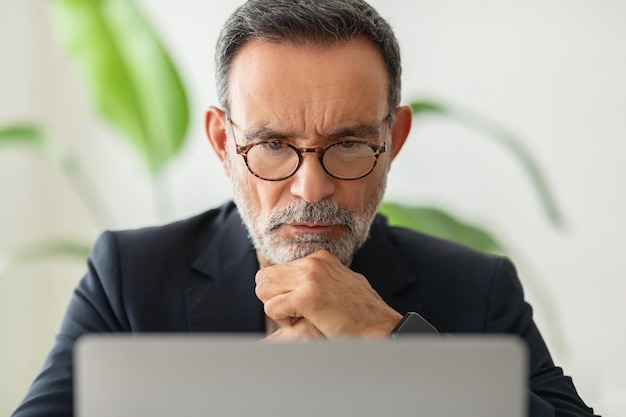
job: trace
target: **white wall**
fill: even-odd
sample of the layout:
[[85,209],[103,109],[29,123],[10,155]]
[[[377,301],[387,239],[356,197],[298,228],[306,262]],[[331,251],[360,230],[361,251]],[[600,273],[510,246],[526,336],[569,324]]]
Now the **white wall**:
[[[404,98],[434,97],[491,118],[522,137],[545,171],[568,221],[564,232],[551,228],[540,209],[535,195],[515,160],[490,139],[450,121],[433,118],[419,123],[392,171],[387,199],[441,206],[491,228],[514,250],[530,300],[535,304],[537,320],[557,360],[573,378],[585,400],[603,415],[626,415],[626,384],[621,376],[626,370],[626,329],[621,319],[626,313],[622,235],[626,234],[626,194],[624,190],[626,146],[626,81],[626,3],[616,0],[530,0],[523,2],[511,0],[377,0],[371,2],[390,20],[400,39],[405,63]],[[165,221],[156,215],[147,178],[125,143],[92,114],[81,78],[65,60],[54,37],[44,2],[36,0],[4,0],[0,1],[0,125],[18,121],[36,121],[50,130],[80,155],[83,167],[105,199],[114,220],[103,226],[94,223],[60,172],[24,148],[0,148],[0,254],[20,245],[64,235],[92,242],[102,227],[125,228]],[[219,203],[229,197],[229,187],[202,133],[202,109],[216,102],[212,77],[212,52],[218,30],[233,6],[224,2],[188,0],[143,1],[142,5],[158,25],[178,63],[191,93],[193,117],[189,143],[169,171],[168,182],[175,204],[168,218],[180,218]],[[50,347],[72,289],[84,271],[82,263],[63,259],[11,269],[0,275],[0,329],[4,337],[0,352],[0,413],[8,414],[17,405]]]

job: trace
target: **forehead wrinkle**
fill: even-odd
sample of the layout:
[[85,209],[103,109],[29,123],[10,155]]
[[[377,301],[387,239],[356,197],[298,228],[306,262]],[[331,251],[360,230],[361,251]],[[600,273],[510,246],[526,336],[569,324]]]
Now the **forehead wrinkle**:
[[293,138],[294,135],[286,132],[281,132],[269,127],[261,127],[257,128],[254,128],[246,132],[243,132],[244,140],[248,142],[260,141],[273,139],[282,140]]
[[348,127],[336,129],[337,130],[332,131],[326,136],[331,139],[339,139],[343,137],[351,137],[367,139],[374,139],[379,137],[380,131],[380,126],[376,126],[368,124],[363,123]]
[[[349,126],[336,128],[326,133],[320,132],[316,134],[314,139],[324,139],[332,141],[348,137],[357,138],[368,140],[374,140],[379,138],[381,125],[376,125],[365,123],[359,123]],[[297,134],[289,131],[282,131],[266,126],[262,126],[243,132],[243,139],[248,143],[252,142],[270,140],[293,140],[299,138],[305,139],[306,135]]]

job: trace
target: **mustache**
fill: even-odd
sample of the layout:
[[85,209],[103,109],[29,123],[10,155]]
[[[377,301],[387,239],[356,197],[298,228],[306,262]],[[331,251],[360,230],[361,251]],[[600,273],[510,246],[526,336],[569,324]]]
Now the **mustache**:
[[341,225],[347,228],[349,232],[353,231],[355,223],[355,215],[345,207],[338,203],[328,200],[323,200],[310,203],[303,200],[298,200],[291,203],[285,207],[277,210],[271,214],[268,220],[268,230],[271,232],[279,228],[282,224],[289,223],[317,223],[336,224]]

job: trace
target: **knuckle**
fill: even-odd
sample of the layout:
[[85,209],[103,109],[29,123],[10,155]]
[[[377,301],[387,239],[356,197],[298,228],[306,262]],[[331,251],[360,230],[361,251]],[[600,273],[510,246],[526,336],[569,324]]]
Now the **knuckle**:
[[320,268],[324,263],[324,258],[320,256],[320,251],[318,251],[311,255],[306,257],[301,258],[304,267],[309,268]]
[[268,297],[270,288],[268,281],[265,275],[260,273],[260,270],[255,277],[255,293],[258,298],[262,300]]
[[303,285],[300,290],[295,293],[296,301],[299,305],[304,305],[309,306],[316,305],[321,297],[322,292],[319,286],[314,282],[309,281],[308,283]]
[[255,293],[258,298],[262,300],[264,299],[266,295],[265,286],[262,284],[257,284],[255,287]]
[[266,275],[263,269],[259,269],[255,275],[255,283],[258,285],[264,281],[265,281],[265,275]]
[[264,311],[267,316],[271,317],[275,317],[278,308],[277,305],[276,301],[273,299],[271,299],[264,303]]

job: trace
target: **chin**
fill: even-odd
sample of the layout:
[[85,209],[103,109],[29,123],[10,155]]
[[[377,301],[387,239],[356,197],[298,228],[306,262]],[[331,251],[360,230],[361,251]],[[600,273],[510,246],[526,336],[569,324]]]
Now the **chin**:
[[298,235],[288,243],[284,242],[268,247],[260,248],[260,251],[264,258],[274,264],[280,264],[300,259],[320,250],[327,250],[339,259],[344,265],[348,266],[351,262],[354,253],[354,249],[349,249],[352,245],[344,239],[335,239],[325,235]]

